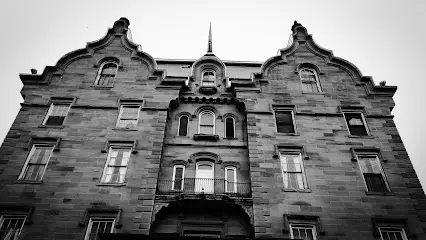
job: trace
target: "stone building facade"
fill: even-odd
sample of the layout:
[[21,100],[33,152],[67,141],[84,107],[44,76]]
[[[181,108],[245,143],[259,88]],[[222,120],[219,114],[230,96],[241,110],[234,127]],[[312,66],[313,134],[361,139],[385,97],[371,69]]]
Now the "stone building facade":
[[223,61],[213,54],[211,30],[206,54],[195,60],[155,59],[130,40],[128,29],[130,22],[125,18],[120,18],[101,40],[88,43],[86,47],[64,55],[55,66],[47,66],[42,74],[21,74],[23,104],[0,149],[0,235],[7,240],[16,235],[20,239],[179,239],[201,237],[244,239],[306,239],[327,240],[360,239],[426,239],[426,198],[394,123],[392,113],[395,86],[375,85],[371,78],[362,76],[357,67],[316,44],[303,26],[297,22],[293,24],[291,43],[265,62]]

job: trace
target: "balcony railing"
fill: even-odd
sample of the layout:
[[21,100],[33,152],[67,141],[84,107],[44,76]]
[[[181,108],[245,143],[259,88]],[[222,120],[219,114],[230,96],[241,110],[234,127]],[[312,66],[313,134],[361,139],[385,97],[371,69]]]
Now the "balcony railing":
[[234,194],[246,196],[250,196],[251,190],[250,184],[248,183],[231,182],[223,179],[197,178],[184,178],[186,179],[168,180],[158,180],[157,193],[186,193],[191,194],[195,193],[214,194]]

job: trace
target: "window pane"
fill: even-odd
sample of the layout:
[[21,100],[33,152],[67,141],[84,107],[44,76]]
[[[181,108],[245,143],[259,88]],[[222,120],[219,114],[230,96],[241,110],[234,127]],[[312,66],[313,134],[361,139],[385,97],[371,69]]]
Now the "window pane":
[[181,190],[182,188],[183,176],[184,168],[182,167],[176,167],[175,170],[174,182],[173,189],[176,190]]
[[316,82],[302,82],[302,91],[305,92],[319,92],[318,87]]
[[178,135],[181,136],[187,136],[188,121],[188,117],[186,116],[182,116],[181,118],[180,116],[179,131]]
[[293,122],[292,115],[291,111],[276,111],[275,113],[277,129],[277,132],[282,133],[294,133],[294,127]]
[[226,131],[225,135],[226,135],[225,137],[229,138],[233,138],[235,137],[234,132],[234,119],[230,117],[228,117],[227,119],[226,117],[225,124]]
[[95,219],[91,219],[91,229],[89,229],[87,230],[89,239],[96,239],[96,235],[99,233],[111,233],[113,229],[113,225],[114,221],[113,219],[103,219],[97,218]]
[[138,117],[139,107],[128,107],[123,106],[122,109],[121,119],[125,120],[126,119],[137,119]]
[[362,171],[364,173],[381,173],[380,167],[380,163],[378,158],[376,157],[378,156],[358,156],[359,163]]
[[364,136],[368,135],[368,133],[362,119],[362,114],[360,113],[345,113],[344,115],[351,135]]
[[115,148],[111,148],[113,149],[110,149],[105,169],[102,177],[101,182],[110,183],[124,183],[127,167],[127,165],[130,158],[131,148],[125,148],[121,149]]
[[213,126],[200,126],[200,133],[203,134],[214,134],[213,130]]
[[108,63],[104,65],[103,64],[102,74],[107,75],[115,75],[117,66],[115,63]]
[[314,237],[313,227],[312,227],[305,225],[303,226],[292,226],[291,228],[292,230],[293,238],[300,238],[306,240],[312,240],[316,239]]
[[43,164],[47,163],[50,156],[50,154],[53,149],[53,147],[40,147],[34,146],[35,149],[32,154],[30,159],[30,163],[34,163]]
[[226,173],[227,181],[230,182],[235,182],[234,175],[235,177],[235,169],[227,169]]
[[30,163],[27,167],[27,170],[23,178],[24,180],[39,181],[41,180],[43,172],[44,171],[45,165],[30,165]]
[[213,126],[214,124],[213,114],[211,113],[202,113],[200,119],[200,124],[203,125],[209,125]]
[[23,225],[25,220],[25,216],[3,216],[3,221],[1,226],[0,227],[0,239],[4,239],[2,238],[11,230],[9,229],[14,229],[16,235],[17,232],[18,236]]
[[364,173],[364,177],[367,187],[368,191],[375,192],[388,192],[385,182],[382,175],[380,174]]
[[211,170],[212,168],[212,166],[210,165],[198,165],[198,170]]
[[65,117],[63,116],[49,116],[45,124],[46,125],[57,126],[61,126],[63,124]]
[[51,111],[51,116],[66,116],[67,114],[67,110],[68,112],[69,105],[65,105],[53,104],[52,113]]

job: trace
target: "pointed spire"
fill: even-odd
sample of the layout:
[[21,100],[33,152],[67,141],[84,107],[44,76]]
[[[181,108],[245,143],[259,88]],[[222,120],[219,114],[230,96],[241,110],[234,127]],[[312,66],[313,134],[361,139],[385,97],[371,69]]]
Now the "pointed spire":
[[210,21],[209,33],[208,42],[208,46],[207,53],[213,53],[212,46],[212,36],[211,27],[211,23]]

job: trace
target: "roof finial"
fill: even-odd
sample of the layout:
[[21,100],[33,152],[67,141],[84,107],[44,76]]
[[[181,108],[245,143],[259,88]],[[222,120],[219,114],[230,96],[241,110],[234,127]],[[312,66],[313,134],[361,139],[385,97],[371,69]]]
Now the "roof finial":
[[210,21],[209,33],[208,42],[208,46],[207,53],[213,53],[212,48],[212,36],[211,27],[211,23]]

